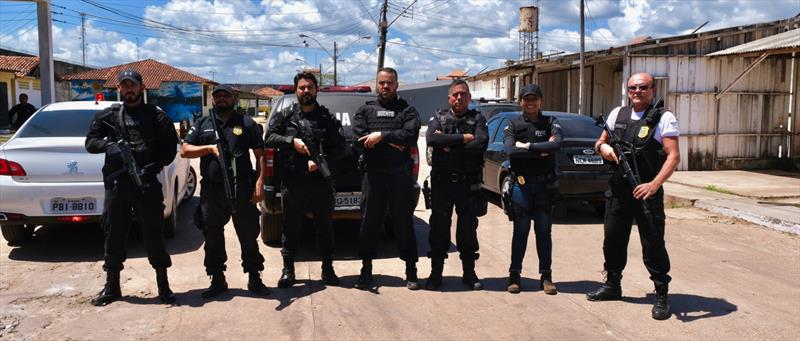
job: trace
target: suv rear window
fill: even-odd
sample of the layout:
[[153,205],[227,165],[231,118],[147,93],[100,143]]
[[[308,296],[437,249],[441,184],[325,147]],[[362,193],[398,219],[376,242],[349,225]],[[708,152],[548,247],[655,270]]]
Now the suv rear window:
[[18,137],[24,138],[33,137],[85,137],[88,131],[92,121],[98,111],[96,110],[82,109],[84,110],[41,110],[31,117],[19,133]]

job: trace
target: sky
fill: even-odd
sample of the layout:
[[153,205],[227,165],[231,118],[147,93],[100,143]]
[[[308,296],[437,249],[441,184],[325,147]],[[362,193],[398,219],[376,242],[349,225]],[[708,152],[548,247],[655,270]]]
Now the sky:
[[[54,58],[81,64],[83,59],[81,13],[84,13],[86,65],[105,67],[151,58],[215,81],[225,83],[289,84],[299,69],[320,66],[327,73],[333,73],[334,40],[337,45],[337,69],[339,84],[355,84],[373,79],[378,64],[379,22],[383,0],[168,0],[52,0]],[[519,60],[519,7],[535,5],[536,1],[504,0],[388,0],[387,20],[392,23],[388,30],[384,65],[397,68],[402,83],[428,82],[455,69],[467,71],[469,75],[502,67],[506,60]],[[698,32],[789,18],[800,14],[800,0],[586,0],[585,47],[586,51],[624,45],[634,37],[647,36],[657,38],[690,33],[708,21]],[[579,0],[539,0],[539,50],[544,54],[579,52],[580,25]],[[0,0],[0,47],[37,54],[38,50],[35,3]]]

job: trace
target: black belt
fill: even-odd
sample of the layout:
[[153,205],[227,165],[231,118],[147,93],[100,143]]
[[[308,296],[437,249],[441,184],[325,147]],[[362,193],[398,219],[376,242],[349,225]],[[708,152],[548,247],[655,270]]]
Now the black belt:
[[465,173],[450,172],[446,173],[432,173],[431,176],[434,180],[438,181],[442,181],[456,183],[475,183],[481,181],[481,175],[478,173]]

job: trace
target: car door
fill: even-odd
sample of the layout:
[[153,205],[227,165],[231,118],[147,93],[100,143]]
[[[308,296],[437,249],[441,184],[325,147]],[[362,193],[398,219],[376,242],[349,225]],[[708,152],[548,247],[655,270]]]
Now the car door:
[[484,157],[484,187],[494,192],[499,193],[499,176],[501,165],[506,157],[503,142],[503,130],[508,124],[508,119],[503,115],[492,117],[487,125],[490,139]]

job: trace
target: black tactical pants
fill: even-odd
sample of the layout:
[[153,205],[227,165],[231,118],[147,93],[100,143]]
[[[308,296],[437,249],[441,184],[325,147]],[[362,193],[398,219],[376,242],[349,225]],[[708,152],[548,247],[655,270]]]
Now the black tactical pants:
[[252,188],[242,188],[238,191],[236,213],[232,214],[224,189],[210,186],[201,187],[201,207],[205,224],[203,231],[205,238],[204,248],[205,252],[204,264],[208,275],[218,274],[226,270],[225,264],[227,257],[225,248],[224,227],[232,217],[234,226],[241,248],[242,267],[246,273],[257,272],[264,270],[264,259],[260,252],[257,239],[260,232],[259,220],[260,214],[256,206],[250,202]]
[[284,221],[282,232],[282,256],[294,259],[297,253],[304,219],[306,212],[311,212],[313,216],[312,220],[316,235],[316,239],[319,252],[324,261],[331,260],[334,246],[334,234],[331,217],[334,209],[334,194],[330,186],[323,178],[313,177],[307,177],[300,179],[287,180],[282,192]]
[[416,238],[413,223],[413,211],[416,204],[413,200],[414,194],[414,180],[410,173],[403,172],[389,173],[365,172],[362,181],[362,222],[359,241],[359,255],[364,260],[373,260],[377,255],[376,248],[386,213],[388,208],[394,233],[397,240],[400,258],[405,261],[418,262]]
[[606,213],[604,225],[604,240],[603,249],[605,260],[605,270],[611,272],[620,272],[625,268],[627,259],[627,249],[634,217],[636,221],[642,247],[644,263],[650,275],[650,279],[657,284],[665,284],[670,282],[671,278],[668,274],[670,267],[669,257],[666,250],[664,237],[665,227],[665,217],[663,201],[663,188],[659,189],[648,201],[655,226],[650,226],[642,208],[641,202],[633,198],[631,187],[626,181],[612,186],[606,193]]
[[103,267],[105,271],[119,271],[123,269],[123,262],[127,259],[126,245],[131,225],[131,209],[132,207],[140,226],[143,241],[149,262],[153,268],[166,268],[171,266],[171,259],[165,248],[163,226],[164,222],[163,213],[164,208],[161,184],[155,180],[148,181],[149,187],[142,193],[124,173],[105,191],[104,213],[102,222],[105,232],[105,262]]
[[477,236],[478,219],[472,207],[473,197],[471,196],[481,194],[471,190],[472,184],[461,182],[454,182],[432,177],[432,212],[429,223],[430,227],[429,239],[430,247],[429,257],[434,259],[439,258],[447,258],[447,253],[450,247],[451,237],[451,220],[454,206],[457,215],[456,232],[456,246],[461,260],[474,260],[478,258],[477,252],[479,247]]

